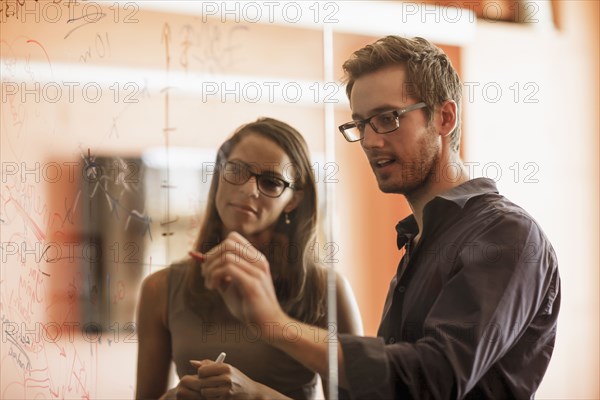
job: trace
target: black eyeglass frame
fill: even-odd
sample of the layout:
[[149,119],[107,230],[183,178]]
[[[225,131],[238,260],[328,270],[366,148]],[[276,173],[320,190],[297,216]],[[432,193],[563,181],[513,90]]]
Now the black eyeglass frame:
[[[373,115],[365,119],[359,120],[354,120],[339,126],[338,128],[348,142],[354,142],[362,140],[364,137],[364,129],[367,123],[370,125],[374,132],[381,134],[386,134],[394,131],[398,129],[400,125],[400,117],[405,114],[411,111],[427,107],[426,102],[420,102],[401,109],[386,111]],[[372,119],[388,113],[392,114],[395,119],[395,127],[392,129],[384,131],[379,131],[377,127],[371,122]],[[360,134],[359,138],[354,138],[354,135],[351,136],[346,132],[357,128]]]
[[[288,187],[293,190],[298,188],[297,186],[290,182],[289,182],[270,173],[256,173],[251,170],[248,164],[238,160],[227,160],[222,164],[221,173],[222,178],[227,182],[234,185],[242,185],[248,182],[253,176],[254,178],[259,192],[264,195],[271,198],[277,198],[281,196]],[[226,178],[227,174],[225,173],[226,167],[229,164],[233,165],[237,168],[243,168],[247,174],[247,179],[242,182],[233,182]],[[278,195],[272,195],[263,191],[260,184],[261,179],[275,180],[282,183],[283,188]]]

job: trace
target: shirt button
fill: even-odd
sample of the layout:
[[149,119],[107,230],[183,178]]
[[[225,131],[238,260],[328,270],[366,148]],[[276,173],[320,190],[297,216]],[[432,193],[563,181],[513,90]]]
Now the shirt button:
[[396,341],[395,337],[391,337],[390,339],[389,337],[388,344],[394,344]]
[[398,288],[398,292],[403,293],[404,293],[406,289],[405,286],[399,286]]

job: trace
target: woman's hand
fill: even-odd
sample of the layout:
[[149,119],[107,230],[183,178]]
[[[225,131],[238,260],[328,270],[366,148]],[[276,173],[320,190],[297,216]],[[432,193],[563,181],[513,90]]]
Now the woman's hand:
[[223,363],[216,363],[209,360],[205,360],[198,364],[192,362],[193,365],[198,367],[198,381],[201,387],[201,393],[208,399],[255,399],[260,398],[259,393],[260,389],[257,383],[249,378],[237,369],[229,364]]
[[237,318],[247,323],[255,323],[262,327],[277,323],[285,316],[277,300],[268,262],[265,256],[237,232],[231,232],[226,239],[206,254],[206,259],[202,267],[206,288],[218,290],[231,313]]
[[159,400],[206,400],[206,397],[201,394],[202,386],[200,380],[197,375],[184,375],[181,379],[176,387],[170,390],[163,395]]
[[283,399],[288,398],[281,394],[251,379],[236,368],[227,363],[218,363],[208,360],[202,361],[191,361],[192,365],[198,367],[198,381],[201,387],[201,393],[207,400],[216,399],[233,399],[237,400],[248,399]]

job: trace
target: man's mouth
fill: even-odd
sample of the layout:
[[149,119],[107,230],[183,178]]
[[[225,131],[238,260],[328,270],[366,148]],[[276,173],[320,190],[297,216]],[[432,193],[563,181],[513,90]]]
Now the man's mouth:
[[373,165],[377,168],[382,168],[387,166],[395,162],[395,159],[391,158],[380,158],[382,159],[375,160],[373,163]]

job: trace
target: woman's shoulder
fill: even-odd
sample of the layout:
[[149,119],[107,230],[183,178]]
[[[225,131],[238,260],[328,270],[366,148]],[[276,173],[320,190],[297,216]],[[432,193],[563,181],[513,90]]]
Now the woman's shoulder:
[[[343,333],[348,333],[362,336],[363,332],[362,320],[356,299],[352,287],[347,279],[338,269],[334,269],[333,271],[335,278],[336,297],[338,324],[338,332]],[[318,267],[324,275],[327,281],[329,270],[327,266],[319,265]]]
[[[339,270],[334,268],[333,271],[335,278],[336,285],[336,289],[341,290],[346,290],[350,287],[348,281],[345,277]],[[329,267],[322,264],[315,264],[316,275],[326,283],[328,281]]]
[[166,326],[166,306],[169,268],[164,268],[149,275],[142,281],[138,312],[138,321],[141,327],[146,323],[150,323],[154,326],[159,320],[162,326]]
[[156,291],[162,287],[166,287],[168,280],[170,268],[163,268],[158,270],[145,277],[142,283],[142,288],[148,291]]
[[144,278],[142,285],[142,291],[150,292],[155,295],[164,295],[169,286],[169,281],[174,278],[181,277],[185,274],[190,264],[189,260],[182,260],[173,263],[167,267],[154,272]]
[[166,325],[166,319],[169,300],[169,292],[174,280],[183,281],[189,262],[182,261],[174,263],[166,267],[152,273],[143,280],[141,288],[140,307],[140,311],[145,313],[152,314],[158,313],[157,317]]

